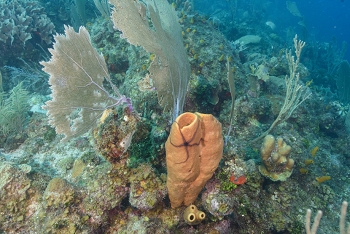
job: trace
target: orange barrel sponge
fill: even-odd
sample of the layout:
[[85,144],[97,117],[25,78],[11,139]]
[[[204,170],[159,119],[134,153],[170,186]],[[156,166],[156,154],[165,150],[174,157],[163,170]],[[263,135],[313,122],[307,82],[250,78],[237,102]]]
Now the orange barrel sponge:
[[171,132],[165,145],[166,149],[167,174],[167,185],[169,197],[173,208],[183,205],[187,206],[193,203],[207,182],[212,176],[218,165],[222,157],[224,141],[223,141],[221,124],[216,118],[209,114],[192,113],[186,112],[179,116],[172,125]]

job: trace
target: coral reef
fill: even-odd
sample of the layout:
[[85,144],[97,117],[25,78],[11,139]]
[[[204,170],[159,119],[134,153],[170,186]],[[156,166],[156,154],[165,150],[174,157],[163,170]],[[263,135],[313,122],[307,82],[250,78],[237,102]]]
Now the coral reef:
[[[31,182],[26,173],[22,171],[17,167],[10,164],[2,161],[0,167],[0,207],[1,211],[0,220],[0,230],[11,233],[13,229],[17,232],[22,232],[28,230],[32,228],[32,221],[29,221],[32,217],[36,210],[39,201],[35,190],[31,189]],[[27,199],[28,195],[31,199]]]
[[[100,165],[96,167],[90,172],[85,171],[82,175],[77,178],[78,182],[87,193],[82,202],[81,203],[81,207],[83,211],[88,217],[88,221],[93,225],[97,226],[101,225],[107,221],[109,217],[108,216],[107,210],[112,210],[117,207],[128,194],[130,189],[127,185],[130,171],[124,166],[125,162],[122,163],[114,164],[112,168],[111,165],[106,163]],[[101,173],[102,170],[106,173]]]
[[79,230],[80,217],[76,209],[77,200],[79,196],[77,192],[74,190],[73,186],[63,179],[61,178],[53,178],[48,184],[44,192],[42,197],[43,201],[40,205],[37,214],[38,214],[37,227],[46,232],[59,233],[57,232],[66,233],[73,233]]
[[[120,36],[121,32],[113,29],[110,18],[96,17],[94,5],[87,1],[86,27],[91,36],[91,43],[96,49],[94,55],[106,62],[105,70],[112,83],[102,82],[106,91],[111,92],[114,86],[133,100],[132,111],[128,102],[126,108],[100,110],[93,101],[93,110],[99,109],[100,113],[88,127],[95,126],[92,133],[83,134],[61,143],[62,137],[49,125],[47,116],[40,106],[49,99],[48,90],[42,93],[34,83],[37,78],[24,73],[19,77],[13,76],[10,69],[1,67],[3,91],[7,93],[20,79],[25,79],[24,85],[30,84],[27,103],[33,108],[24,112],[25,127],[14,131],[12,137],[0,137],[0,233],[228,233],[304,233],[305,208],[324,211],[319,233],[338,233],[338,200],[348,200],[350,177],[349,133],[344,130],[344,122],[350,116],[348,106],[337,97],[337,68],[342,60],[340,55],[336,58],[336,51],[344,52],[344,47],[338,50],[335,43],[308,42],[304,49],[296,72],[301,75],[297,84],[312,90],[313,96],[293,111],[287,119],[272,130],[277,139],[271,136],[266,137],[263,144],[251,141],[266,131],[279,113],[286,94],[285,76],[290,72],[284,52],[295,34],[294,27],[282,31],[281,23],[275,20],[276,26],[273,30],[264,23],[271,20],[267,7],[275,4],[251,5],[243,1],[202,1],[175,0],[172,5],[178,15],[187,56],[190,62],[190,74],[184,110],[211,113],[221,124],[220,140],[202,138],[194,133],[208,133],[208,129],[202,127],[203,115],[185,113],[192,121],[176,120],[171,127],[172,114],[158,104],[157,92],[152,75],[147,70],[151,63],[158,64],[158,56],[130,44]],[[173,195],[167,196],[166,177],[177,173],[179,168],[190,162],[190,154],[200,146],[205,153],[214,149],[218,141],[222,145],[220,158],[215,158],[204,182],[184,195],[192,200],[187,208],[174,202]],[[9,63],[12,57],[20,57],[32,67],[38,44],[43,47],[39,54],[43,55],[48,41],[41,40],[41,31],[27,31],[33,38],[21,41],[28,34],[14,34],[12,44],[8,33],[6,42],[0,41],[1,63],[16,69],[23,63]],[[53,1],[43,0],[42,3],[57,28],[63,31],[62,22],[69,23],[69,2],[61,0]],[[4,1],[0,4],[8,3],[0,12],[13,12],[19,5],[24,11],[18,13],[18,19],[32,15],[39,16],[46,15],[37,1]],[[236,90],[236,99],[232,99],[227,80],[227,63],[230,64]],[[157,27],[142,7],[135,9],[150,30]],[[256,35],[255,43],[243,44],[239,39],[246,35]],[[172,148],[174,166],[168,165],[169,147]],[[80,110],[76,110],[63,118],[77,117]],[[167,190],[184,197],[179,188]],[[196,10],[207,6],[207,16]],[[206,164],[203,153],[196,160]],[[232,105],[235,111],[231,122],[230,117]],[[2,106],[9,102],[4,96]],[[203,170],[190,167],[191,172]],[[221,10],[212,13],[210,7]],[[79,89],[89,83],[74,86]],[[46,77],[42,77],[40,83],[46,82]],[[63,68],[62,77],[68,76]],[[221,139],[225,133],[225,145]],[[7,23],[5,18],[0,24]],[[191,212],[199,210],[204,213]],[[170,88],[167,94],[172,95]],[[83,104],[87,104],[84,96]]]

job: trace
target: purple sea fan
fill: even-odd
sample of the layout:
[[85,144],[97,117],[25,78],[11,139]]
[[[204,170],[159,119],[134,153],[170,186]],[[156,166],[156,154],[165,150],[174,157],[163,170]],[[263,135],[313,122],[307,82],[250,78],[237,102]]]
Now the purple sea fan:
[[[65,35],[58,34],[54,37],[55,41],[53,48],[49,50],[52,55],[50,61],[40,63],[45,67],[42,69],[50,75],[49,83],[52,91],[52,100],[46,102],[43,108],[48,110],[49,123],[56,128],[58,134],[63,133],[65,136],[64,140],[80,135],[88,131],[95,124],[97,119],[101,116],[104,110],[125,104],[132,111],[131,99],[120,94],[117,88],[111,81],[105,61],[103,56],[96,51],[93,47],[90,40],[90,36],[86,28],[80,27],[77,34],[72,27],[65,26]],[[103,86],[103,80],[107,80],[114,92],[115,96],[111,95]]]

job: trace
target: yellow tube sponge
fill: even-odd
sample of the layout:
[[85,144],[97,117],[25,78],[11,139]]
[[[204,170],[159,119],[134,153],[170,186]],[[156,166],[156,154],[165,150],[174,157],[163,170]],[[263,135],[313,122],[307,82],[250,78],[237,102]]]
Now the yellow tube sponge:
[[179,116],[172,125],[171,132],[165,145],[166,151],[167,173],[167,185],[169,197],[173,208],[179,207],[183,204],[187,206],[193,203],[207,182],[212,176],[218,165],[222,157],[223,147],[223,141],[221,123],[212,116],[207,114],[193,113],[186,112]]
[[184,211],[183,217],[186,223],[190,225],[195,225],[199,224],[202,220],[204,220],[206,216],[204,212],[198,210],[196,206],[194,205],[189,205]]

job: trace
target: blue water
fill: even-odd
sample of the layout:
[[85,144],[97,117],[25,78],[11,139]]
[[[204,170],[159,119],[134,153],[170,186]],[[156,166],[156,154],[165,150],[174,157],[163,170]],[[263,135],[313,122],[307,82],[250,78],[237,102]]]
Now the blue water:
[[[319,1],[296,1],[298,5],[300,10],[304,16],[309,30],[313,37],[320,41],[330,41],[332,37],[336,37],[339,42],[345,41],[350,43],[350,1],[346,0],[342,1],[334,0],[323,0]],[[344,57],[348,60],[350,59],[349,49]]]
[[[298,0],[293,2],[295,2],[304,20],[308,34],[308,38],[302,38],[307,42],[329,42],[336,39],[340,46],[343,41],[350,43],[350,0],[320,0],[308,1]],[[238,14],[233,19],[238,21],[240,16],[239,11],[242,10],[246,11],[250,16],[253,12],[257,12],[261,18],[257,18],[257,20],[266,21],[270,20],[276,24],[276,32],[281,35],[287,27],[291,27],[295,28],[297,32],[301,30],[298,24],[299,18],[290,14],[286,7],[286,1],[275,0],[273,1],[266,1],[249,0],[245,1],[237,1],[237,8]],[[210,15],[219,9],[228,12],[228,6],[234,2],[225,0],[217,1],[203,1],[195,0],[195,8],[204,13]],[[350,60],[350,52],[348,50],[344,58],[345,59]]]

